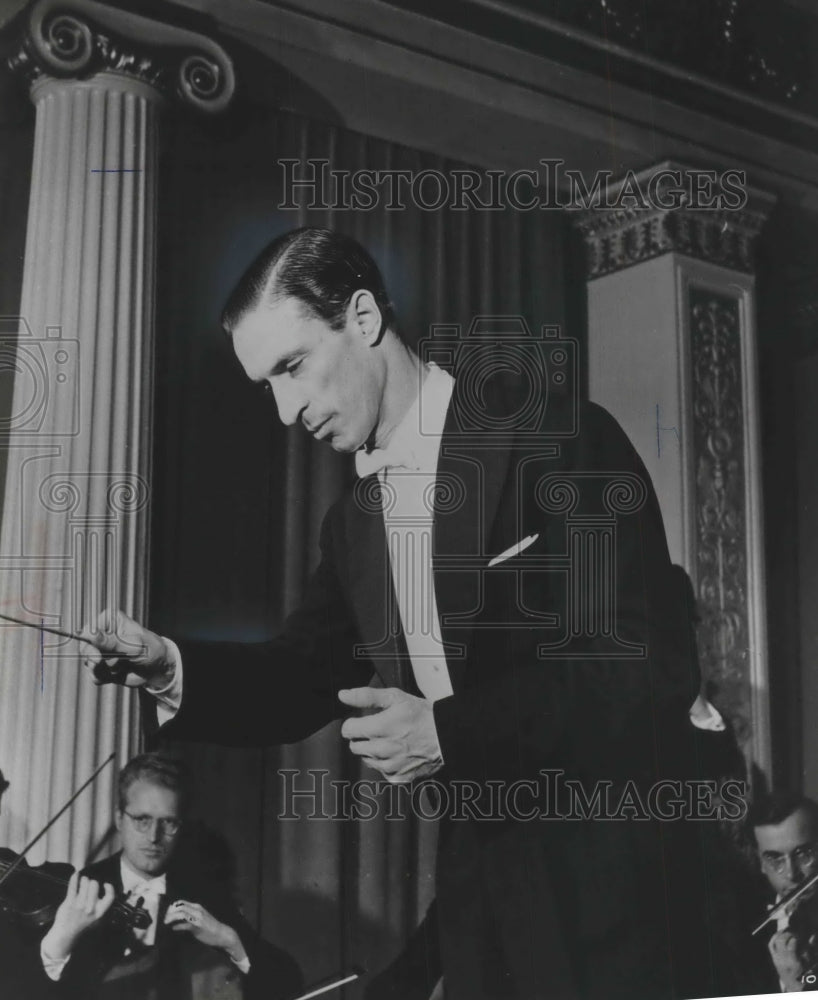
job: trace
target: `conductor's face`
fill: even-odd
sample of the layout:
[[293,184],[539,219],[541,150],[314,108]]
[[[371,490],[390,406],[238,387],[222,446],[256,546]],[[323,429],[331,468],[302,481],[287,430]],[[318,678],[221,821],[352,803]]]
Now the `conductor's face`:
[[336,332],[326,322],[309,314],[298,300],[289,297],[272,306],[262,305],[247,313],[233,330],[234,350],[248,377],[257,383],[266,383],[272,389],[281,421],[289,426],[299,421],[316,439],[328,442],[338,452],[354,452],[366,442],[377,423],[386,379],[379,351],[372,349],[380,330],[380,315],[368,291],[355,292],[348,308],[344,327]]

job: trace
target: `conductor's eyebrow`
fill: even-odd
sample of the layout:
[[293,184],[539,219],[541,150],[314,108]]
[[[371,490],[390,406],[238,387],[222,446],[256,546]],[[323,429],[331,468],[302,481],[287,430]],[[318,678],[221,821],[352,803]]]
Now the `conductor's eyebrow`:
[[271,376],[283,374],[289,365],[300,353],[298,350],[291,350],[286,353],[276,362],[274,366],[265,373],[252,380],[256,382],[261,382]]

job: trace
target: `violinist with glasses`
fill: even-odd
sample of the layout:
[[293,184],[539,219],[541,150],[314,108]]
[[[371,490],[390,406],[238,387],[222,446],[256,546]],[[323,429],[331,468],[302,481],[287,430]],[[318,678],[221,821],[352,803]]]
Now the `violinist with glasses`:
[[749,818],[761,872],[772,897],[769,901],[769,919],[760,937],[767,940],[767,951],[773,967],[770,989],[785,992],[797,992],[815,989],[818,967],[818,892],[810,887],[789,905],[780,906],[818,873],[818,804],[807,798],[781,793],[769,797],[754,806]]
[[[120,1000],[180,1000],[193,995],[191,970],[202,967],[202,945],[226,958],[228,996],[276,998],[291,995],[300,986],[300,972],[289,956],[260,941],[232,903],[222,884],[187,862],[179,848],[188,789],[182,765],[165,755],[151,753],[134,757],[119,776],[119,803],[114,820],[123,847],[119,853],[72,875],[66,895],[40,945],[42,969],[53,985],[52,996],[91,1000],[96,997]],[[135,927],[105,919],[118,899],[146,913],[150,919]]]

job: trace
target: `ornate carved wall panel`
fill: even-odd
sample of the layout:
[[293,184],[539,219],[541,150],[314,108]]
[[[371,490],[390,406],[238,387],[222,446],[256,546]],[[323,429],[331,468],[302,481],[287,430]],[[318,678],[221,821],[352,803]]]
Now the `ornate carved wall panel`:
[[731,722],[748,757],[769,773],[771,755],[756,345],[754,268],[755,244],[774,199],[764,192],[748,188],[743,206],[733,211],[698,211],[680,197],[675,205],[663,209],[670,177],[679,190],[696,170],[666,161],[634,175],[641,189],[655,191],[654,205],[610,208],[633,178],[608,186],[598,207],[577,213],[577,224],[584,238],[588,269],[589,383],[591,397],[609,408],[639,448],[660,498],[672,558],[685,568],[693,584],[699,617],[699,652],[706,693]]
[[692,378],[692,442],[695,473],[696,591],[700,620],[698,629],[699,651],[703,669],[711,694],[730,717],[741,743],[745,743],[751,732],[751,706],[749,698],[747,600],[747,536],[745,490],[742,360],[739,299],[691,286],[688,300]]

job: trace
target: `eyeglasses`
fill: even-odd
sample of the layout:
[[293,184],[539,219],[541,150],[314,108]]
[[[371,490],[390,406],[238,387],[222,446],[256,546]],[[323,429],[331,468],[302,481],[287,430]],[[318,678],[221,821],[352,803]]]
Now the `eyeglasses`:
[[148,815],[134,815],[123,809],[125,814],[139,833],[150,833],[155,822],[157,824],[157,828],[161,836],[173,837],[177,834],[181,826],[181,820],[173,818],[159,818]]
[[795,869],[806,869],[815,865],[818,860],[818,842],[798,846],[789,853],[783,853],[767,851],[761,855],[761,861],[763,866],[777,874],[783,873],[789,860]]

